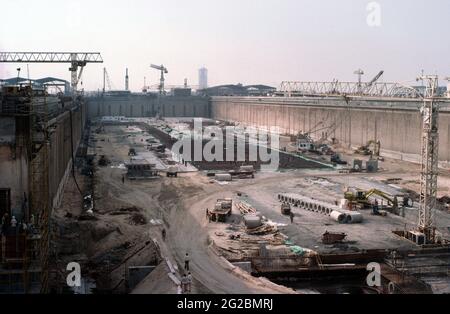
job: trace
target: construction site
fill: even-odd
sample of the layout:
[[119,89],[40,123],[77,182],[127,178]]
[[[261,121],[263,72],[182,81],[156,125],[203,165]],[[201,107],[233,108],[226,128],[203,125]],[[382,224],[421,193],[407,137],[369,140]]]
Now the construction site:
[[[124,90],[112,91],[108,71],[103,67],[103,90],[89,93],[80,88],[83,69],[104,61],[100,53],[0,52],[0,63],[63,63],[70,66],[71,82],[55,78],[33,79],[20,77],[0,79],[0,214],[1,218],[0,293],[117,294],[177,294],[183,286],[183,293],[287,294],[450,294],[450,88],[441,85],[437,75],[420,75],[417,86],[380,82],[383,70],[367,82],[362,79],[363,71],[358,69],[356,82],[283,82],[274,90],[250,88],[247,95],[209,95],[205,90],[187,85],[171,89],[163,84],[169,72],[165,66],[150,65],[151,71],[158,71],[160,80],[154,91],[146,85],[139,94],[129,91],[127,69]],[[81,269],[80,284],[69,285],[68,276],[74,262]],[[374,272],[381,278],[371,285],[367,276]],[[184,288],[189,273],[188,290]]]

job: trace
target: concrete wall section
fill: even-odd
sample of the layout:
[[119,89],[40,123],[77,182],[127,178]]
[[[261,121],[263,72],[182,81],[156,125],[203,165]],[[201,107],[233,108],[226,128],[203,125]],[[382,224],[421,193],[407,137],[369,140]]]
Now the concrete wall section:
[[[22,117],[0,117],[0,124],[3,126],[0,129],[0,153],[0,188],[10,189],[11,197],[11,212],[20,220],[25,214],[24,210],[28,207],[30,199],[30,183],[31,179],[29,175],[31,168],[30,118],[26,116]],[[48,175],[49,188],[48,199],[50,204],[57,206],[63,188],[68,174],[68,170],[71,165],[72,160],[71,137],[71,132],[73,132],[74,153],[76,150],[82,137],[82,133],[87,119],[87,106],[84,104],[72,111],[72,131],[71,128],[71,120],[69,111],[64,112],[49,122],[53,131],[50,138],[50,143],[48,153],[48,162],[49,166]],[[41,150],[35,158],[44,158]],[[37,179],[37,183],[44,179],[41,176]]]
[[209,98],[205,97],[192,96],[180,97],[170,96],[158,98],[153,96],[141,95],[133,95],[123,96],[87,97],[88,105],[89,117],[92,118],[104,116],[148,117],[154,117],[157,111],[160,103],[164,117],[209,117]]
[[[381,140],[382,153],[386,156],[417,162],[419,158],[421,142],[421,117],[419,109],[421,105],[421,101],[405,100],[355,99],[346,102],[343,98],[287,98],[267,97],[263,98],[245,97],[213,97],[211,101],[211,118],[235,122],[262,127],[279,127],[281,133],[294,135],[300,132],[310,132],[313,138],[327,137],[328,139],[335,138],[344,145],[354,147],[364,145],[370,140]],[[441,161],[450,161],[450,103],[442,103],[440,112],[439,157]]]
[[51,141],[49,155],[50,168],[49,169],[49,187],[50,199],[54,207],[57,206],[59,199],[58,191],[62,188],[66,180],[68,172],[72,162],[71,133],[73,133],[73,150],[75,155],[82,136],[87,117],[87,108],[85,103],[83,105],[72,111],[72,120],[70,116],[70,112],[66,112],[55,119],[54,123],[56,127],[54,132],[51,136]]

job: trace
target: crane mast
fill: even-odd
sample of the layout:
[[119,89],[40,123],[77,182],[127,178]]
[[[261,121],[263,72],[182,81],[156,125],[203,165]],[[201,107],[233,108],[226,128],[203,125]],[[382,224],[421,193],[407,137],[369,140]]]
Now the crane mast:
[[436,205],[438,166],[438,106],[435,100],[438,84],[438,77],[433,75],[419,77],[426,82],[426,88],[424,98],[424,102],[421,111],[422,116],[421,159],[420,188],[420,195],[418,230],[424,234],[427,243],[433,243],[435,239],[434,212]]

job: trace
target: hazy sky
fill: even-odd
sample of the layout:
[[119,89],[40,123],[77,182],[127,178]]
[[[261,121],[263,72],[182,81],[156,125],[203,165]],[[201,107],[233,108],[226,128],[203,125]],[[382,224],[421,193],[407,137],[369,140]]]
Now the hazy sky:
[[[205,65],[209,71],[209,85],[232,83],[254,84],[259,83],[277,86],[284,80],[356,80],[353,71],[360,67],[367,73],[364,78],[368,80],[380,70],[385,70],[384,81],[408,82],[414,79],[422,68],[429,73],[450,76],[450,0],[378,0],[381,10],[381,26],[368,26],[368,0],[121,0],[83,0],[73,1],[51,0],[0,0],[0,51],[86,51],[101,52],[105,64],[91,64],[86,67],[83,77],[84,88],[94,90],[102,87],[102,67],[106,67],[116,89],[124,89],[125,67],[129,68],[131,90],[139,91],[143,85],[145,75],[149,84],[158,84],[159,72],[149,68],[150,63],[163,64],[168,68],[167,83],[181,85],[186,77],[190,84],[198,84],[198,68]],[[30,64],[30,77],[56,76],[69,80],[68,64]],[[26,64],[0,64],[0,78],[15,76],[17,67],[22,67],[22,75],[26,77]]]

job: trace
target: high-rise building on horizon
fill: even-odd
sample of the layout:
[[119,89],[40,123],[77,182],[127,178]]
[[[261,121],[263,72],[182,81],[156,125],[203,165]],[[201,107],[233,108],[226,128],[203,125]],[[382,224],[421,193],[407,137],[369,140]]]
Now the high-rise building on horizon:
[[208,86],[208,72],[207,68],[203,67],[199,69],[199,82],[198,80],[199,85],[199,89],[206,89]]

